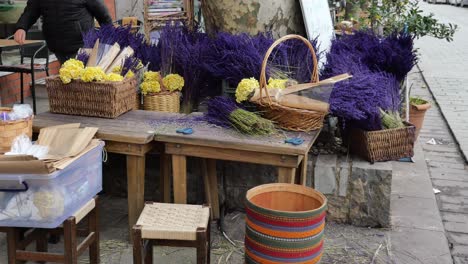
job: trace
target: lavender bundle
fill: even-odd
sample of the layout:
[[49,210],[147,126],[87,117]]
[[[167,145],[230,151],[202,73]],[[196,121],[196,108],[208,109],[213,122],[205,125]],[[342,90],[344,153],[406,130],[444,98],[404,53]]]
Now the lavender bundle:
[[140,64],[140,60],[138,58],[134,57],[126,57],[122,65],[121,73],[119,73],[123,76],[124,76],[130,71],[132,71],[134,73],[136,73]]
[[207,71],[212,75],[218,78],[224,79],[228,81],[230,85],[234,87],[244,78],[254,77],[258,79],[260,75],[262,61],[265,53],[274,41],[275,40],[268,35],[264,35],[260,34],[255,37],[245,34],[232,35],[232,34],[222,32],[217,34],[211,45],[211,52],[207,54],[204,61],[204,65]]
[[84,48],[92,48],[94,45],[97,39],[99,39],[101,44],[113,45],[114,43],[118,43],[121,48],[129,46],[131,37],[132,39],[136,35],[131,33],[131,26],[124,26],[116,27],[111,24],[102,25],[99,29],[93,29],[83,34]]
[[263,118],[254,113],[250,112],[238,107],[234,101],[230,98],[219,96],[207,101],[208,110],[204,115],[204,120],[210,123],[227,128],[234,128],[243,134],[254,135],[268,135],[275,132],[274,124],[269,120]]
[[393,76],[385,73],[375,73],[368,71],[356,72],[352,79],[336,83],[330,98],[330,112],[334,115],[340,117],[349,124],[369,131],[378,130],[382,129],[382,124],[379,109],[380,108],[390,111],[398,111],[400,103],[399,84]]
[[346,72],[353,74],[357,71],[367,68],[373,72],[385,72],[393,75],[398,81],[402,81],[413,67],[417,61],[417,54],[413,47],[413,40],[409,35],[405,34],[395,33],[387,37],[382,39],[370,31],[356,31],[354,35],[346,35],[339,39],[333,41],[330,51],[327,55],[327,62],[322,72],[322,78],[328,78]]
[[210,39],[205,33],[201,33],[196,30],[192,32],[182,24],[167,24],[161,32],[160,44],[161,48],[161,69],[163,76],[172,73],[178,73],[182,75],[185,81],[185,85],[183,91],[183,101],[182,106],[184,112],[189,113],[199,102],[201,96],[202,90],[211,77],[202,64],[206,55],[210,52]]
[[90,54],[84,51],[81,51],[77,54],[76,59],[81,61],[85,65],[86,65],[90,56]]
[[153,71],[159,71],[161,67],[161,50],[159,45],[153,44],[149,44],[145,43],[140,46],[134,48],[135,52],[135,56],[140,59],[142,63],[148,67],[148,70]]

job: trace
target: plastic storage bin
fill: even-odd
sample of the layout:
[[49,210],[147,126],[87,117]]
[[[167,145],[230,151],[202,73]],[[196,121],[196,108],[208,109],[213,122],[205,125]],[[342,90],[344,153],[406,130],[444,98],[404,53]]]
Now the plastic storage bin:
[[40,175],[0,174],[0,226],[51,228],[55,228],[62,224],[65,219],[69,217],[102,190],[102,152],[104,145],[104,141],[99,145],[62,170],[46,175]]

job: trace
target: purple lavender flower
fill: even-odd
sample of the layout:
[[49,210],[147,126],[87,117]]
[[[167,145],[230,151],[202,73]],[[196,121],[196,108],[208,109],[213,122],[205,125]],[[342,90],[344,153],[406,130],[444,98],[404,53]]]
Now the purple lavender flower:
[[374,73],[367,70],[362,72],[355,72],[353,78],[348,80],[336,83],[330,98],[330,112],[334,115],[343,118],[348,124],[352,124],[366,130],[378,130],[382,129],[380,117],[379,108],[387,110],[395,111],[399,109],[400,96],[399,93],[399,83],[393,76],[385,73]]
[[90,55],[86,52],[82,51],[77,54],[76,59],[81,61],[85,66],[87,63]]

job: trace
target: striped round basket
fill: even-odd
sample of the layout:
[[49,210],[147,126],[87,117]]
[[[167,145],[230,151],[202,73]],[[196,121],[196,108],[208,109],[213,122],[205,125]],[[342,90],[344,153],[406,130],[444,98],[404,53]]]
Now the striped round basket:
[[314,189],[299,185],[280,183],[275,183],[258,186],[249,190],[246,196],[246,225],[245,248],[245,263],[259,263],[263,264],[278,263],[318,263],[322,255],[327,199],[324,195]]

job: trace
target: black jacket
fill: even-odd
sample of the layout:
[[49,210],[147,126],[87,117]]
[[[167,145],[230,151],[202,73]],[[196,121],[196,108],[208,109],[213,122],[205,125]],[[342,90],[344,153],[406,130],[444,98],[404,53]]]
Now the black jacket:
[[36,22],[38,18],[42,16],[43,20],[43,33],[49,49],[53,52],[64,54],[76,53],[79,48],[83,46],[82,33],[86,32],[94,27],[94,17],[98,20],[99,24],[103,24],[112,23],[112,20],[107,9],[102,0],[28,0],[26,8],[16,24],[16,28],[27,30]]

